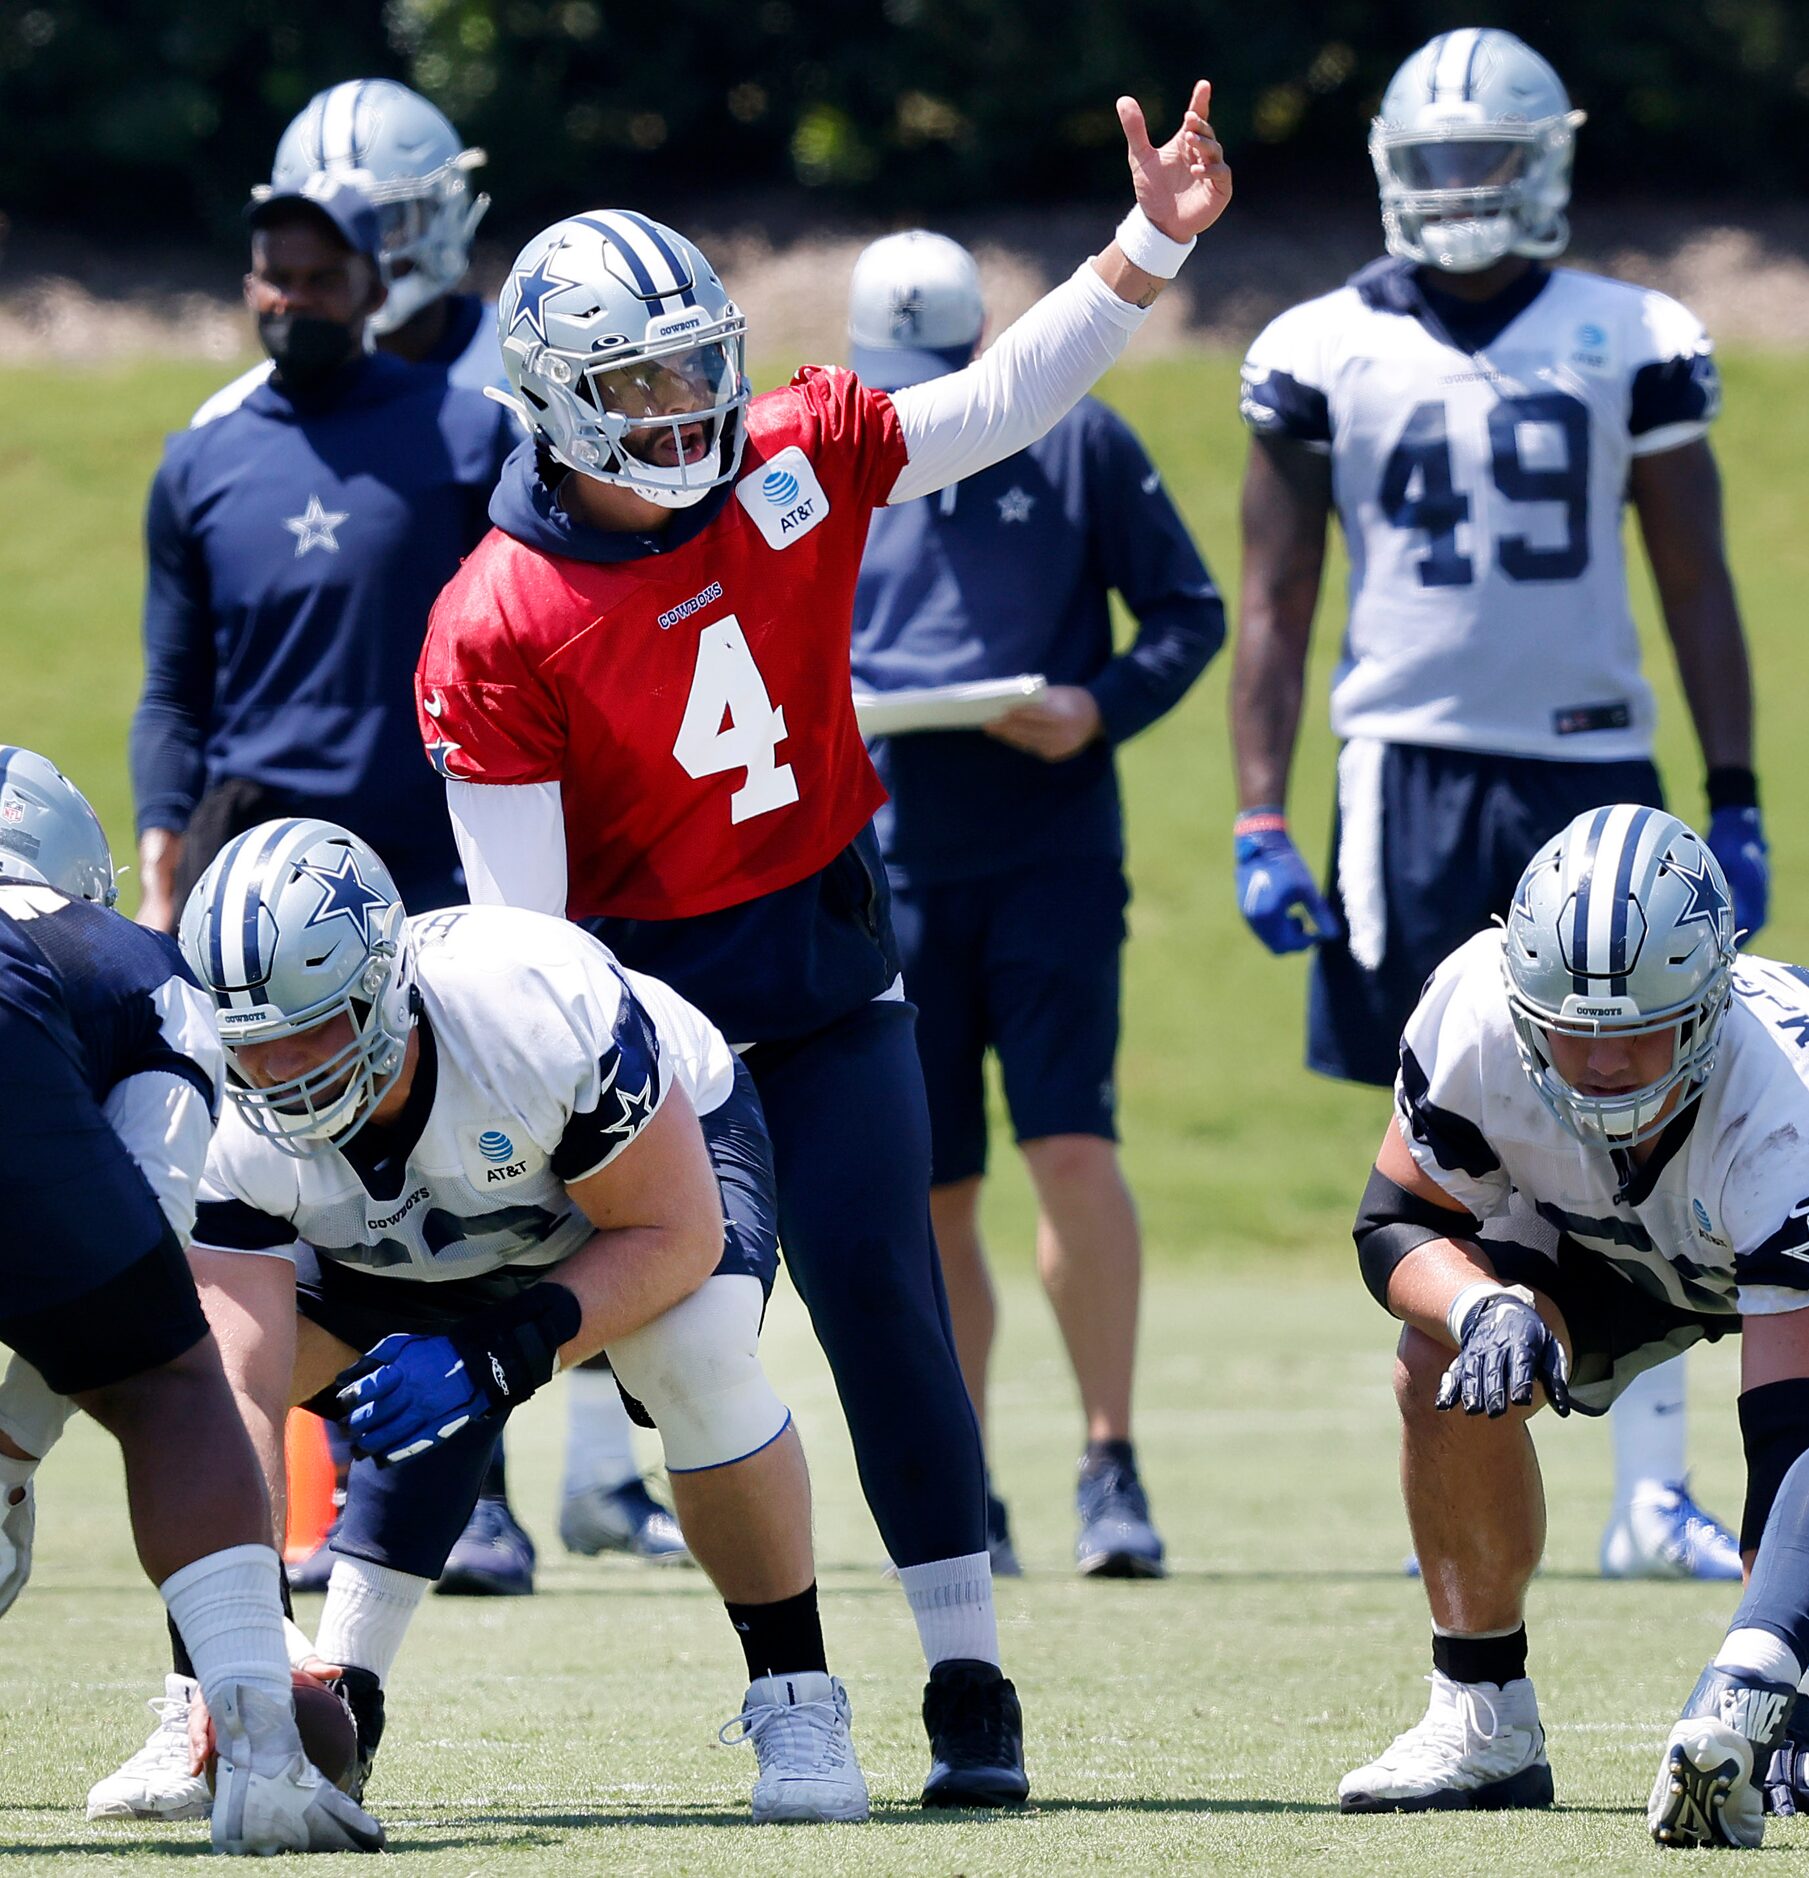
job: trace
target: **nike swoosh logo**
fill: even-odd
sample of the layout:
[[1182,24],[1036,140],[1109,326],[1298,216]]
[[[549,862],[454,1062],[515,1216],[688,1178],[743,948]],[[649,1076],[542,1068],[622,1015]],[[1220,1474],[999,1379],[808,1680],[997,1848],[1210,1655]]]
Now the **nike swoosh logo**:
[[1153,470],[1141,480],[1141,490],[1147,494],[1155,493],[1160,484],[1160,477],[1159,472]]
[[431,695],[424,699],[423,708],[429,716],[437,720],[442,714],[444,707],[444,702],[437,688]]

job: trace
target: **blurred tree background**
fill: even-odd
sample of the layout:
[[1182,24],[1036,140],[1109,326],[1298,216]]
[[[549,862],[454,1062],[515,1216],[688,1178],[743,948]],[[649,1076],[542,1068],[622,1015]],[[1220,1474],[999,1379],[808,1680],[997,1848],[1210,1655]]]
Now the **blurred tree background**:
[[348,76],[391,75],[424,90],[492,160],[485,182],[510,227],[566,212],[577,197],[664,203],[800,193],[826,210],[898,215],[1077,199],[1122,191],[1112,97],[1131,90],[1166,128],[1196,70],[1219,86],[1215,120],[1234,156],[1262,151],[1263,188],[1368,196],[1361,140],[1390,71],[1431,33],[1480,20],[1519,32],[1553,61],[1591,117],[1580,165],[1593,192],[1703,197],[1736,187],[1745,203],[1809,186],[1809,8],[1799,0],[1593,0],[1564,7],[1500,0],[1486,13],[1442,0],[1271,0],[1257,6],[1212,0],[635,0],[9,0],[0,9],[0,211],[16,219],[167,238],[227,238],[285,123],[317,89]]

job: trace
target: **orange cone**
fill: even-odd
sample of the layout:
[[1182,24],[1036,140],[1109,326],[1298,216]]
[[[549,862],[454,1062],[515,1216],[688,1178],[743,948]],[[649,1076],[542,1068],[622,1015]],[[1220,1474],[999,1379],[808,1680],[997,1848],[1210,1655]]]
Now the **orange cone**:
[[285,1563],[298,1563],[316,1551],[325,1538],[335,1516],[336,1472],[323,1420],[305,1409],[290,1410],[285,1425],[285,1458],[287,1481],[287,1508],[284,1550]]

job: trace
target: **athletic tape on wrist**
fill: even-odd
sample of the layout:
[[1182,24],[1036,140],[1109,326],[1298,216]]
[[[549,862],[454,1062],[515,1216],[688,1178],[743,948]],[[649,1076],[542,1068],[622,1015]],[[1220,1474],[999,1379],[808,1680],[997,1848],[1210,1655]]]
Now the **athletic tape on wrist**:
[[1493,1281],[1479,1281],[1468,1286],[1458,1293],[1448,1310],[1446,1320],[1447,1328],[1453,1342],[1461,1347],[1469,1320],[1480,1305],[1497,1297],[1515,1297],[1531,1306],[1532,1294],[1524,1287],[1508,1287]]
[[1180,243],[1156,227],[1139,205],[1134,205],[1118,226],[1115,235],[1117,245],[1130,263],[1157,278],[1172,281],[1196,244],[1197,237]]

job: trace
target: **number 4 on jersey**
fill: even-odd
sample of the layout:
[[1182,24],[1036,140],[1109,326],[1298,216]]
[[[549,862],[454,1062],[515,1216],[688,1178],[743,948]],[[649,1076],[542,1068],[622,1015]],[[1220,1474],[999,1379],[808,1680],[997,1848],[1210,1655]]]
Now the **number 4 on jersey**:
[[734,825],[795,803],[800,797],[792,766],[776,762],[776,746],[788,737],[782,707],[773,707],[738,620],[732,614],[700,632],[695,670],[683,719],[673,750],[674,757],[693,780],[745,769],[745,782],[730,795],[731,818]]

